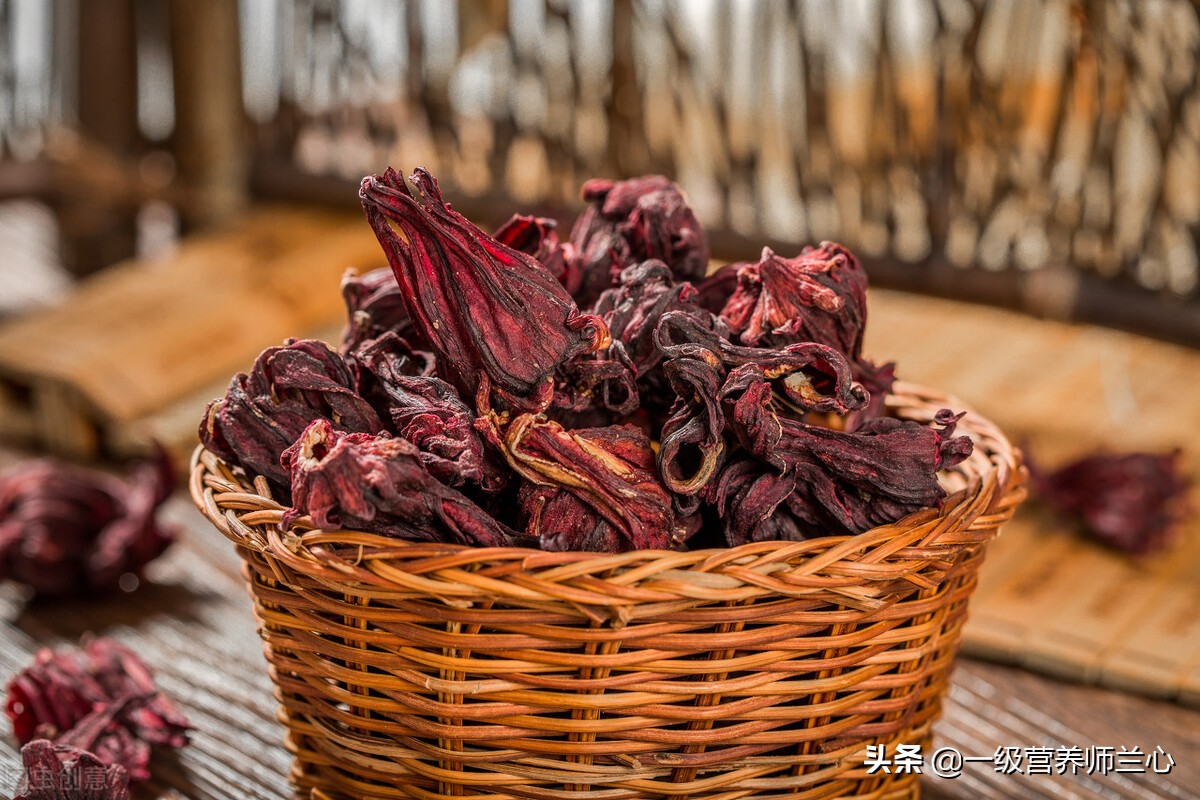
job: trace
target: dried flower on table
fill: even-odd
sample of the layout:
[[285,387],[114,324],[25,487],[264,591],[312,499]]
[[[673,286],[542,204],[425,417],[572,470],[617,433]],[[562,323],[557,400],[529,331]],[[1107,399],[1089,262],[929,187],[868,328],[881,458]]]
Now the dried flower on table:
[[111,639],[97,638],[86,643],[82,649],[55,652],[45,648],[36,654],[34,662],[9,682],[6,709],[17,738],[22,744],[41,738],[89,752],[104,763],[120,765],[134,782],[147,779],[151,745],[179,748],[187,744],[190,725],[170,700],[159,693],[148,668],[133,652]]
[[315,420],[282,456],[291,473],[293,505],[284,515],[281,525],[287,527],[300,517],[308,516],[314,526],[324,530],[350,528],[421,541],[440,541],[479,546],[513,546],[525,541],[465,496],[435,479],[423,464],[420,450],[407,440],[360,433],[340,433],[327,420]]
[[213,453],[253,474],[265,476],[282,496],[286,497],[290,474],[280,463],[280,454],[295,441],[315,418],[328,419],[343,431],[377,433],[387,428],[370,404],[358,394],[354,375],[342,357],[322,342],[314,340],[289,340],[284,346],[268,348],[260,354],[250,374],[240,373],[232,380],[226,396],[209,404],[199,430],[200,441]]
[[398,281],[414,326],[438,357],[440,373],[471,399],[482,393],[485,406],[497,399],[503,407],[523,411],[541,411],[549,405],[553,392],[553,375],[560,365],[575,356],[606,347],[609,334],[598,317],[582,314],[561,284],[531,256],[507,246],[490,237],[443,202],[436,181],[425,170],[417,169],[412,176],[415,195],[398,173],[391,170],[363,179],[359,197]]
[[47,739],[36,739],[24,745],[21,750],[23,773],[12,800],[130,800],[129,777],[125,769],[118,764],[106,764],[90,752],[66,745],[57,745]]
[[145,566],[160,555],[175,538],[175,529],[158,521],[155,513],[175,486],[168,455],[160,449],[154,460],[135,467],[127,479],[46,459],[16,466],[0,478],[0,577],[29,585],[40,595],[69,595],[99,593],[115,590],[125,574],[140,576]]
[[572,229],[570,240],[573,250],[569,264],[580,273],[580,287],[575,295],[580,305],[589,305],[604,290],[615,284],[618,275],[627,266],[650,259],[662,260],[679,280],[696,281],[704,277],[708,267],[708,245],[702,229],[680,188],[665,177],[652,175],[621,181],[594,179],[585,183],[582,190],[583,199],[589,204]]
[[654,471],[654,456],[647,435],[631,425],[568,431],[555,422],[524,414],[513,421],[504,432],[504,449],[514,470],[530,482],[521,491],[519,501],[529,535],[536,536],[543,550],[580,550],[609,553],[677,546],[685,537],[685,531],[675,518],[670,495]]
[[1185,509],[1188,483],[1179,466],[1180,450],[1166,453],[1131,452],[1127,453],[1099,453],[1083,457],[1048,473],[1038,469],[1036,461],[1029,461],[1032,484],[1036,496],[1060,513],[1077,520],[1090,537],[1118,550],[1135,554],[1149,554],[1164,548],[1176,537]]
[[825,242],[818,248],[806,248],[795,259],[782,258],[766,247],[757,263],[743,265],[738,271],[738,286],[720,314],[744,345],[774,347],[799,342],[815,342],[835,348],[851,362],[854,377],[871,395],[871,403],[851,421],[849,427],[882,413],[884,400],[894,381],[893,364],[877,365],[861,356],[867,313],[867,276],[857,259],[841,245]]

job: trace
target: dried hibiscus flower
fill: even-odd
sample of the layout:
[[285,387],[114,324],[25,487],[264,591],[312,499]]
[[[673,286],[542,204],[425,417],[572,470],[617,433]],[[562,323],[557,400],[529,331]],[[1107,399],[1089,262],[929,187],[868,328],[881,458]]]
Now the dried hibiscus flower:
[[738,272],[746,262],[737,262],[724,265],[704,278],[696,284],[697,291],[696,302],[700,307],[714,314],[720,314],[738,286]]
[[664,263],[658,260],[648,260],[624,269],[619,275],[617,285],[603,293],[594,306],[594,312],[602,318],[609,329],[611,338],[622,343],[639,375],[645,375],[662,361],[662,354],[654,339],[659,322],[666,313],[674,311],[690,314],[702,325],[711,329],[715,327],[723,333],[728,331],[714,316],[695,305],[696,287],[688,283],[675,283],[671,272]]
[[253,474],[265,476],[277,491],[286,496],[290,475],[280,463],[280,454],[295,441],[315,418],[331,420],[342,431],[377,433],[386,427],[370,404],[358,394],[354,374],[342,357],[322,342],[314,340],[289,340],[284,346],[268,348],[259,355],[251,372],[235,375],[225,397],[214,401],[208,406],[199,431],[201,442],[213,453]]
[[106,764],[90,752],[66,745],[57,745],[47,739],[36,739],[24,745],[21,750],[23,775],[12,800],[130,800],[129,775],[120,764]]
[[1037,497],[1060,513],[1078,521],[1088,536],[1120,551],[1136,554],[1150,554],[1168,545],[1177,535],[1185,509],[1188,484],[1179,467],[1180,450],[1167,453],[1136,452],[1111,454],[1099,453],[1083,457],[1048,473],[1039,469],[1035,461],[1029,460],[1031,481]]
[[539,411],[548,406],[553,393],[553,375],[560,365],[575,356],[600,349],[607,344],[608,332],[598,317],[581,314],[566,290],[537,260],[490,237],[443,202],[437,183],[429,173],[419,168],[412,175],[415,195],[397,172],[390,170],[364,179],[360,191],[363,207],[396,275],[413,325],[439,358],[439,371],[467,397],[481,396],[485,405],[498,398],[506,408]]
[[355,357],[359,389],[390,422],[390,429],[419,449],[420,459],[430,474],[447,486],[460,486],[471,481],[488,491],[497,491],[505,485],[506,477],[498,460],[485,452],[482,440],[475,427],[475,416],[450,384],[432,375],[408,374],[413,361],[397,354],[391,345],[394,335],[388,334],[361,346]]
[[99,593],[116,589],[125,574],[140,576],[145,566],[160,555],[175,539],[174,527],[160,523],[155,514],[175,486],[169,456],[160,449],[153,461],[136,466],[127,479],[46,459],[19,465],[0,477],[0,577],[29,585],[41,596]]
[[862,344],[867,315],[867,275],[858,260],[841,245],[825,242],[817,248],[806,248],[795,258],[782,258],[766,247],[758,263],[741,265],[737,273],[737,287],[720,314],[736,333],[739,340],[746,345],[773,347],[799,342],[816,342],[838,349],[851,363],[854,377],[871,395],[871,404],[851,422],[850,427],[863,419],[879,416],[883,410],[883,402],[894,381],[893,364],[877,365],[862,357]]
[[766,393],[782,406],[802,412],[845,413],[862,407],[867,399],[862,387],[852,381],[848,363],[835,349],[815,343],[794,344],[775,349],[745,347],[732,344],[687,314],[673,312],[663,315],[656,333],[656,343],[665,360],[664,371],[677,401],[662,429],[659,465],[665,484],[681,497],[697,497],[715,477],[725,456],[726,417],[719,398],[731,373],[742,367],[753,367],[764,382]]
[[556,229],[558,223],[553,219],[516,214],[491,234],[498,242],[533,257],[572,295],[578,290],[579,272],[568,268],[569,253],[573,250],[570,245],[560,243]]
[[82,649],[57,652],[45,648],[36,654],[34,662],[9,682],[6,712],[12,721],[15,736],[23,744],[38,738],[89,752],[105,764],[120,765],[134,782],[149,778],[148,766],[151,746],[181,747],[187,744],[190,725],[171,702],[158,692],[149,669],[133,652],[113,640],[100,638],[87,642]]
[[569,431],[554,422],[529,415],[520,415],[504,431],[503,447],[514,470],[530,482],[522,490],[519,499],[528,534],[537,537],[542,549],[606,552],[665,548],[682,543],[687,531],[675,519],[670,495],[656,475],[650,441],[643,431],[629,425]]
[[853,535],[925,508],[938,507],[946,496],[937,479],[937,471],[956,465],[969,455],[973,446],[969,437],[953,435],[958,416],[945,409],[935,416],[936,426],[924,426],[913,421],[890,418],[869,419],[852,433],[804,423],[776,413],[764,376],[754,365],[747,365],[726,382],[722,396],[725,414],[746,454],[761,462],[757,467],[745,457],[729,465],[709,488],[708,496],[724,519],[729,545],[772,539],[797,539],[828,535]]
[[582,190],[583,199],[590,204],[580,216],[572,230],[570,241],[573,248],[571,266],[580,273],[580,287],[576,296],[581,304],[589,304],[603,291],[614,284],[619,273],[627,266],[650,259],[662,260],[680,280],[697,281],[706,274],[708,266],[708,248],[705,235],[680,188],[665,177],[652,175],[621,181],[594,179],[585,183]]
[[347,324],[343,332],[342,353],[349,354],[365,341],[393,332],[402,337],[408,346],[419,343],[412,340],[416,338],[397,282],[390,269],[385,267],[358,276],[352,269],[344,275],[341,285],[341,291],[347,310]]
[[291,471],[293,507],[284,514],[281,525],[286,527],[302,516],[308,516],[314,526],[326,530],[350,528],[413,540],[449,542],[479,546],[512,546],[524,541],[465,496],[435,479],[424,466],[420,449],[407,440],[367,434],[337,432],[327,420],[315,420],[282,456]]

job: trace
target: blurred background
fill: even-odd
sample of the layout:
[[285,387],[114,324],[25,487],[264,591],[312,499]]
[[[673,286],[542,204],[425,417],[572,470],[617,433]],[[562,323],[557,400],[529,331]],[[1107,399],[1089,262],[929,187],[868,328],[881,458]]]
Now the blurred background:
[[827,238],[843,241],[869,261],[875,282],[1139,329],[1193,343],[1200,341],[1196,239],[1200,216],[1200,89],[1195,78],[1200,22],[1193,2],[870,0],[780,2],[538,0],[5,0],[0,3],[0,206],[7,252],[0,309],[10,314],[68,291],[72,280],[127,257],[161,255],[177,235],[226,221],[258,202],[283,199],[354,206],[357,178],[386,164],[429,167],[461,208],[489,223],[518,207],[571,215],[584,178],[662,172],[681,182],[711,234],[717,256],[752,256],[764,242],[790,247]]

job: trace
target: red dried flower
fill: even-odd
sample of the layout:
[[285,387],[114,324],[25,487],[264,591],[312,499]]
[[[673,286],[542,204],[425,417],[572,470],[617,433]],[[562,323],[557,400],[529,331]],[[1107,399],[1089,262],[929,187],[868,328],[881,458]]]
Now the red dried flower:
[[521,491],[520,502],[528,534],[537,537],[542,549],[605,552],[667,548],[683,542],[687,530],[676,521],[670,495],[655,472],[653,451],[646,433],[630,425],[569,431],[552,421],[524,414],[513,421],[504,432],[503,444],[512,468],[531,483]]
[[679,398],[662,430],[659,465],[665,484],[678,495],[696,498],[716,476],[725,455],[726,418],[719,400],[726,382],[743,366],[753,367],[766,384],[765,393],[781,405],[799,412],[844,413],[862,407],[867,397],[861,386],[851,380],[850,367],[835,349],[815,343],[794,344],[775,349],[744,347],[731,344],[687,314],[672,312],[663,315],[656,333],[656,342],[665,359],[664,372],[675,395]]
[[391,333],[397,334],[404,341],[406,348],[420,345],[419,338],[414,331],[401,295],[400,288],[390,269],[385,267],[360,275],[349,269],[342,279],[341,292],[347,308],[347,324],[343,334],[341,352],[345,355],[352,353],[364,342]]
[[281,524],[284,528],[306,514],[317,528],[328,530],[351,528],[413,540],[442,541],[479,546],[512,546],[522,540],[464,495],[433,478],[422,462],[422,452],[409,441],[359,433],[341,434],[327,420],[315,420],[282,456],[291,471],[293,507],[285,513]]
[[770,347],[799,342],[817,342],[837,349],[851,362],[854,377],[872,395],[869,407],[855,417],[848,427],[852,428],[861,420],[882,414],[884,400],[894,381],[892,364],[878,366],[862,357],[862,345],[867,316],[867,274],[858,261],[844,246],[824,241],[818,248],[805,248],[798,257],[790,259],[779,257],[769,248],[765,248],[758,263],[741,265],[737,273],[738,286],[720,314],[743,344]]
[[603,291],[613,285],[623,268],[650,259],[662,260],[679,280],[695,281],[704,277],[708,267],[708,245],[700,225],[678,186],[663,176],[644,176],[623,181],[593,179],[584,184],[582,196],[589,204],[571,231],[568,269],[578,271],[576,298],[581,305],[590,304]]
[[450,384],[432,375],[410,375],[405,371],[414,364],[411,360],[397,355],[392,346],[394,335],[390,334],[364,344],[356,354],[355,362],[360,390],[391,423],[391,430],[417,447],[421,462],[433,477],[448,486],[460,486],[469,482],[480,486],[488,491],[497,491],[507,483],[502,463],[485,452],[483,442],[475,427],[475,416]]
[[130,800],[129,777],[125,769],[118,764],[106,764],[91,753],[72,746],[57,745],[46,739],[36,739],[21,748],[23,775],[13,800]]
[[149,669],[133,652],[111,639],[97,638],[86,643],[82,649],[57,652],[45,648],[36,654],[34,663],[10,680],[5,710],[13,724],[14,733],[21,744],[42,738],[91,753],[106,764],[119,764],[134,782],[147,779],[150,745],[181,747],[186,744],[191,726],[172,703],[158,692]]
[[937,479],[938,471],[961,462],[972,450],[970,438],[952,436],[959,415],[944,409],[935,416],[936,428],[888,417],[868,420],[853,432],[837,431],[778,415],[768,383],[757,365],[747,365],[732,374],[723,389],[721,398],[729,424],[746,453],[760,463],[742,458],[726,467],[707,493],[724,519],[729,545],[772,539],[795,539],[829,535],[855,535],[878,525],[891,523],[917,510],[939,506],[946,496]]
[[1186,511],[1187,480],[1179,469],[1180,450],[1167,453],[1130,452],[1126,453],[1098,453],[1075,460],[1047,474],[1037,468],[1036,462],[1029,460],[1032,485],[1038,497],[1057,511],[1076,520],[1090,537],[1120,551],[1136,554],[1150,554],[1168,545],[1178,534],[1180,522]]
[[492,235],[498,242],[533,257],[562,284],[569,294],[574,295],[578,289],[580,274],[567,266],[573,246],[560,243],[557,232],[557,221],[547,218],[516,214],[494,231]]
[[315,340],[288,340],[284,346],[268,348],[259,355],[251,372],[236,374],[225,397],[209,403],[199,431],[200,440],[208,450],[255,475],[263,475],[286,498],[290,475],[280,463],[280,454],[300,436],[313,419],[330,419],[340,430],[373,433],[383,431],[386,427],[369,403],[358,394],[355,377],[343,358],[322,342]]
[[438,355],[440,372],[468,398],[482,393],[482,404],[490,404],[492,391],[505,406],[520,410],[541,410],[548,406],[553,392],[553,375],[560,365],[574,356],[606,347],[609,334],[599,317],[581,314],[562,285],[531,256],[507,246],[490,237],[443,202],[435,179],[421,168],[412,173],[415,196],[399,175],[391,170],[364,179],[359,193],[368,219],[389,259],[416,330]]
[[96,593],[115,590],[126,573],[140,576],[145,566],[163,552],[175,538],[175,528],[159,523],[155,514],[175,486],[169,456],[160,449],[154,461],[137,466],[127,480],[48,459],[21,464],[0,477],[0,577],[29,585],[40,595],[64,595]]

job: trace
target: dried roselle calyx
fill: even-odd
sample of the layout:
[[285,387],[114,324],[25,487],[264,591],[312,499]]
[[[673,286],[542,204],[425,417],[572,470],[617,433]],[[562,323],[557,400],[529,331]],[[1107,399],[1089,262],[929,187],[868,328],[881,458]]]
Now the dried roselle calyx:
[[[379,413],[387,406],[386,395],[380,388],[378,376],[381,372],[401,376],[432,376],[436,371],[436,360],[429,351],[411,350],[403,339],[392,331],[373,339],[365,340],[357,345],[356,349],[344,357],[354,373],[358,391]],[[387,417],[386,413],[381,413],[381,417]]]
[[649,260],[626,268],[619,273],[618,284],[602,294],[592,310],[604,320],[614,342],[622,342],[639,375],[645,375],[661,361],[662,355],[654,340],[655,332],[664,314],[674,311],[691,314],[700,324],[712,329],[716,324],[720,333],[727,329],[695,304],[696,288],[691,283],[675,283],[671,270],[660,260]]
[[327,420],[316,420],[281,457],[291,471],[293,505],[284,515],[281,524],[284,528],[306,515],[316,527],[327,531],[349,528],[418,541],[437,541],[478,546],[517,546],[524,541],[465,496],[434,478],[422,463],[421,451],[407,440],[360,433],[341,434]]
[[891,523],[914,511],[940,506],[946,494],[937,481],[937,472],[961,462],[971,453],[971,439],[952,436],[960,415],[944,410],[935,415],[935,427],[887,417],[865,421],[855,432],[837,431],[774,415],[762,389],[763,380],[745,379],[740,392],[730,389],[723,398],[732,427],[746,452],[763,462],[758,474],[744,458],[722,472],[708,495],[725,521],[729,545],[780,538],[795,539],[831,535],[854,535],[879,525]]
[[172,703],[158,692],[148,667],[131,651],[113,640],[100,638],[90,641],[81,649],[58,652],[45,649],[38,652],[33,663],[9,682],[6,709],[18,741],[25,743],[35,739],[48,739],[57,744],[85,750],[107,764],[119,765],[134,782],[147,779],[150,745],[176,747],[186,746],[191,726]]
[[757,263],[741,265],[737,273],[737,287],[720,314],[744,345],[773,347],[800,342],[817,342],[837,349],[852,363],[853,377],[871,393],[871,404],[854,419],[854,423],[882,414],[884,400],[894,381],[892,364],[878,366],[862,357],[862,344],[867,315],[867,276],[861,265],[848,249],[826,241],[817,248],[806,248],[795,259],[782,258],[766,247]]
[[672,312],[663,315],[654,339],[665,360],[663,370],[674,393],[679,399],[662,429],[659,465],[665,484],[678,495],[692,498],[704,490],[717,475],[726,451],[724,436],[727,423],[720,398],[727,380],[748,370],[766,384],[765,400],[803,412],[845,413],[861,407],[866,401],[865,391],[851,380],[849,365],[835,349],[813,343],[796,344],[777,349],[753,348],[733,345],[686,313]]
[[643,431],[630,425],[570,431],[555,422],[531,415],[520,415],[503,432],[503,445],[512,468],[531,483],[520,492],[521,511],[526,521],[526,533],[536,537],[544,550],[575,550],[611,553],[678,546],[686,535],[686,528],[676,520],[670,495],[657,477],[650,440]]
[[46,459],[22,464],[0,477],[0,579],[10,579],[30,586],[42,596],[82,595],[116,590],[125,574],[140,576],[148,563],[159,556],[175,540],[175,529],[158,521],[156,513],[175,485],[168,455],[160,449],[154,460],[135,467],[127,479]]
[[415,328],[439,358],[439,371],[465,395],[488,407],[495,398],[505,407],[521,411],[540,411],[549,405],[553,392],[553,376],[558,367],[575,356],[599,350],[608,344],[608,332],[599,317],[581,314],[566,290],[537,260],[490,237],[444,203],[435,179],[422,168],[412,174],[415,195],[396,172],[392,170],[365,178],[359,191],[365,213],[388,257]]
[[288,340],[284,346],[268,348],[259,355],[250,373],[240,373],[233,378],[226,396],[209,404],[199,430],[200,440],[209,451],[255,475],[263,475],[282,496],[287,497],[289,473],[280,463],[280,453],[294,442],[313,420],[318,418],[330,420],[342,431],[376,433],[386,429],[384,424],[368,402],[357,393],[355,377],[343,358],[322,342],[314,340]]
[[703,231],[679,187],[663,176],[652,175],[621,181],[595,179],[584,183],[582,198],[590,204],[577,221],[571,233],[574,264],[581,274],[581,288],[577,298],[581,304],[587,305],[605,289],[613,285],[621,270],[632,264],[650,259],[662,260],[679,280],[696,281],[704,277],[708,267],[708,246]]
[[814,341],[834,347],[853,359],[860,355],[866,312],[867,276],[857,259],[841,245],[825,242],[818,248],[807,247],[795,258],[784,258],[765,247],[758,262],[742,265],[737,274],[738,286],[721,313],[743,344],[768,346],[798,341]]
[[[615,418],[625,417],[638,409],[640,400],[637,382],[637,371],[621,342],[614,342],[600,353],[575,358],[561,366],[556,377],[553,403],[547,414],[568,427],[600,427]],[[596,421],[595,425],[585,424],[589,420]]]
[[[723,371],[719,362],[711,352],[698,346],[676,349],[662,367],[667,381],[678,400],[661,430],[658,457],[659,470],[664,484],[675,494],[684,497],[696,497],[718,473],[726,453],[724,415],[718,398],[723,378]],[[684,504],[683,510],[693,510],[690,505]]]
[[348,321],[343,333],[341,352],[345,355],[352,352],[365,341],[377,338],[387,333],[394,333],[403,340],[407,349],[421,344],[413,329],[396,280],[390,269],[385,267],[359,275],[349,269],[342,279],[341,291],[347,310]]
[[842,414],[862,408],[868,400],[866,390],[852,379],[851,369],[845,357],[836,349],[818,343],[806,342],[771,348],[746,347],[732,344],[716,331],[707,328],[693,316],[679,312],[668,312],[662,316],[655,334],[656,345],[665,359],[684,357],[700,358],[725,372],[747,364],[757,365],[767,380],[774,382],[777,389],[776,397],[799,411]]
[[418,449],[420,461],[431,475],[445,485],[457,487],[469,482],[479,485],[487,491],[498,491],[507,480],[500,464],[485,452],[482,439],[475,427],[475,416],[450,384],[434,376],[405,374],[404,370],[411,362],[396,357],[392,349],[367,346],[360,349],[356,357],[360,388],[378,410],[391,420],[391,429]]
[[723,466],[716,480],[706,487],[704,495],[706,501],[717,508],[725,533],[725,545],[734,546],[754,541],[799,541],[810,537],[811,526],[801,524],[786,506],[780,511],[780,506],[796,492],[797,482],[803,478],[798,471],[777,471],[756,458],[740,455]]
[[1043,472],[1034,460],[1029,460],[1032,485],[1037,497],[1060,513],[1077,521],[1088,536],[1117,550],[1142,555],[1159,551],[1177,538],[1180,523],[1185,513],[1188,482],[1179,467],[1180,450],[1166,453],[1133,452],[1125,453],[1096,453],[1073,461],[1049,473]]
[[737,262],[724,265],[704,278],[696,284],[697,293],[696,300],[697,305],[713,314],[720,314],[738,286],[738,272],[748,262]]
[[13,800],[131,800],[128,774],[120,764],[107,764],[88,751],[65,745],[57,745],[47,739],[36,739],[26,744],[21,750],[23,773]]
[[580,274],[576,271],[567,267],[572,247],[568,244],[560,243],[556,229],[557,221],[548,218],[514,214],[509,220],[494,231],[492,235],[498,242],[533,257],[573,295],[578,289]]

